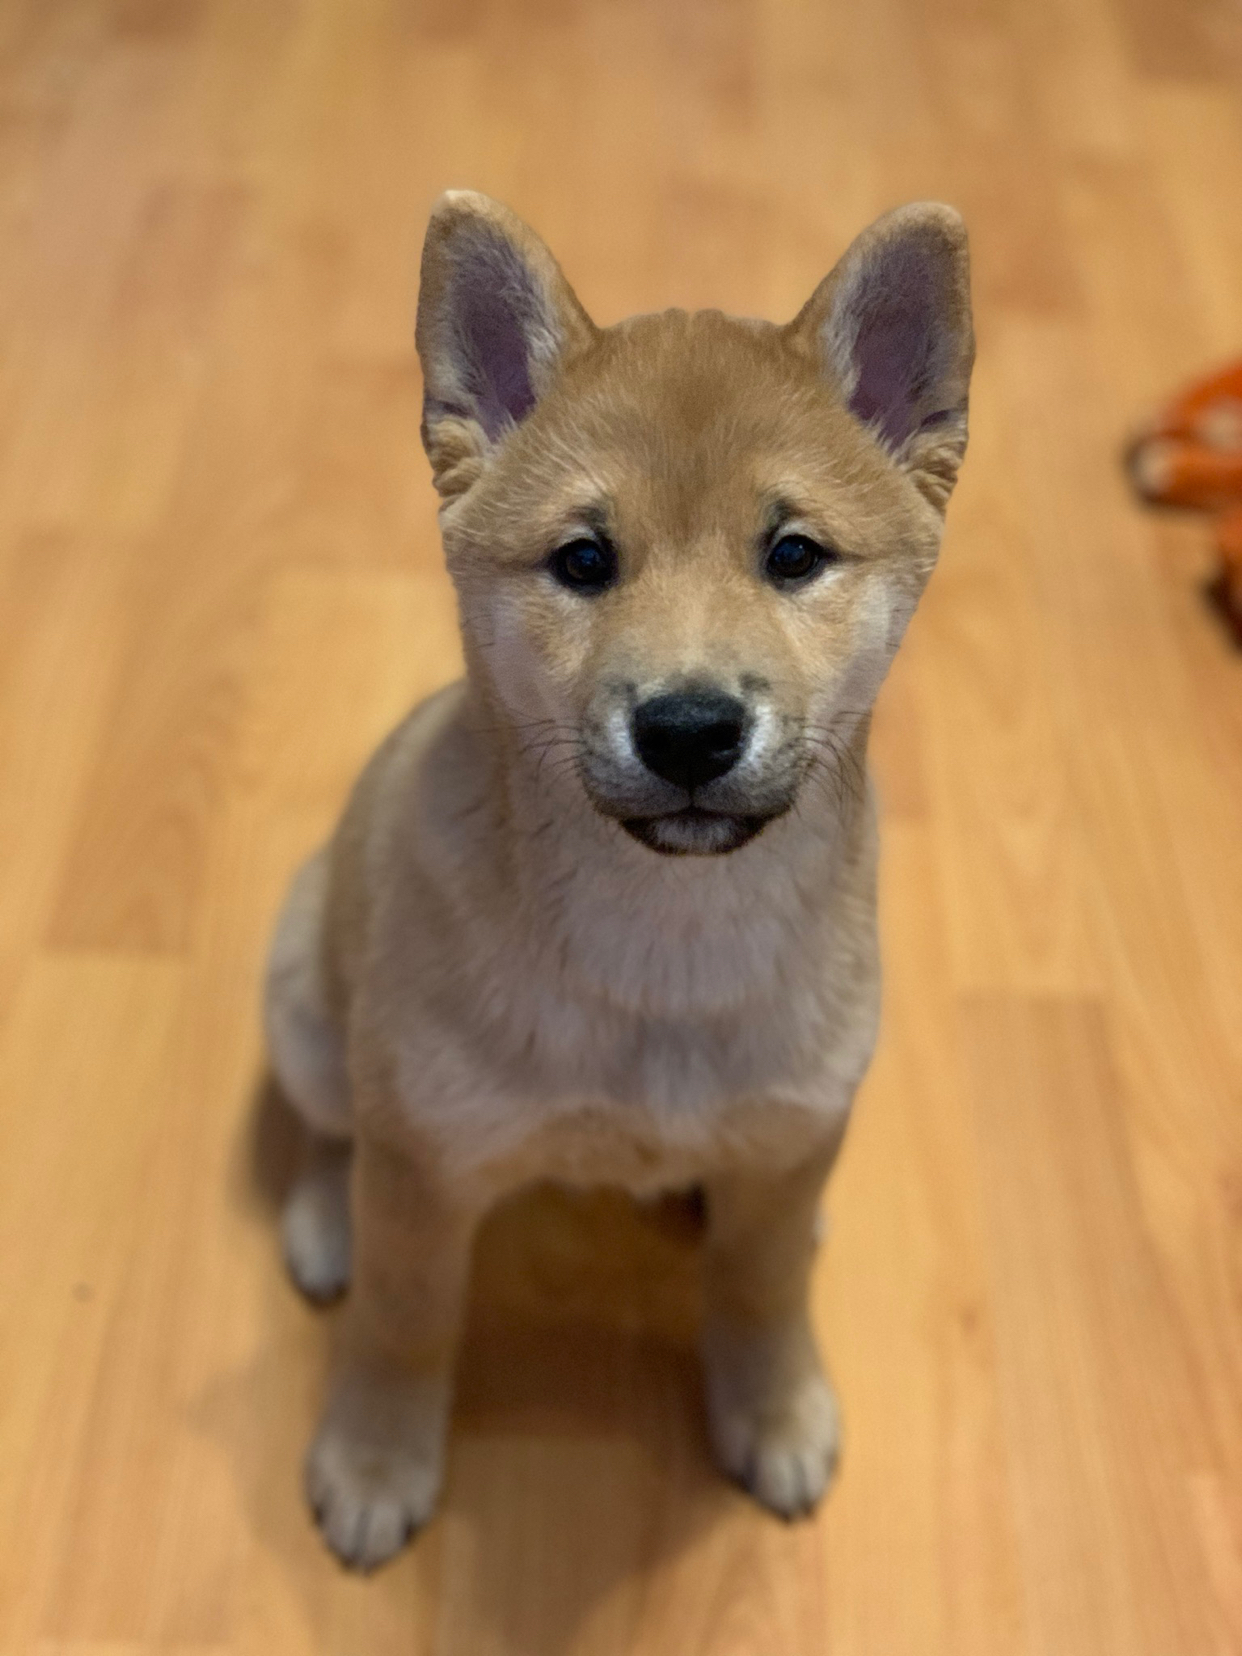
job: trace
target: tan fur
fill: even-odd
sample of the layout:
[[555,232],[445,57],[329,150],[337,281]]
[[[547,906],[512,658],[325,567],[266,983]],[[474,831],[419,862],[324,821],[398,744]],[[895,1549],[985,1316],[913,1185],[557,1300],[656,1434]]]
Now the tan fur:
[[[285,1218],[289,1264],[311,1294],[332,1291],[354,1272],[337,1375],[307,1470],[307,1488],[329,1542],[348,1563],[374,1566],[430,1515],[440,1482],[454,1345],[474,1226],[496,1198],[535,1178],[620,1184],[639,1192],[701,1182],[707,1193],[705,1360],[710,1421],[721,1464],[783,1515],[807,1510],[824,1490],[837,1454],[837,1412],[810,1335],[806,1297],[818,1198],[874,1042],[878,1012],[874,814],[864,775],[869,708],[937,555],[945,501],[963,451],[971,349],[963,230],[948,208],[904,208],[866,233],[788,327],[675,311],[596,330],[538,239],[496,203],[454,192],[438,206],[427,237],[418,333],[428,393],[424,438],[441,494],[445,552],[459,593],[468,677],[417,708],[371,760],[329,847],[298,877],[274,947],[266,1014],[275,1069],[316,1134],[355,1144],[348,1215],[342,1151],[316,1151]],[[745,760],[712,797],[767,826],[727,855],[660,856],[619,824],[651,806],[651,780],[626,747],[625,720],[645,695],[704,676],[747,699],[754,719]],[[877,248],[931,243],[947,352],[930,418],[899,445],[883,441],[848,409],[855,318],[840,296],[866,284]],[[471,359],[455,332],[456,284],[483,269],[508,282],[523,328],[533,408],[497,433],[473,400]],[[756,549],[775,510],[844,554],[836,566],[795,595],[764,581]],[[564,590],[546,572],[549,551],[602,518],[622,560],[617,586],[598,598]],[[716,823],[684,832],[710,852]]]

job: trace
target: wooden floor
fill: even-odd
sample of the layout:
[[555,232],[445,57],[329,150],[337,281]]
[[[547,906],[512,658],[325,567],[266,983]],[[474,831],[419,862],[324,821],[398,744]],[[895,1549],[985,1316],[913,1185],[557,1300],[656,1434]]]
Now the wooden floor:
[[[1201,602],[1205,534],[1134,510],[1116,466],[1124,430],[1155,397],[1242,344],[1242,13],[1228,0],[2,0],[0,32],[0,1647],[47,1656],[320,1652],[354,1656],[1220,1656],[1242,1650],[1242,667]],[[282,1123],[264,1099],[255,982],[282,882],[330,821],[362,756],[410,701],[454,673],[458,650],[418,434],[419,384],[410,341],[416,255],[428,204],[449,183],[492,191],[541,228],[600,320],[675,303],[788,316],[860,225],[898,200],[937,195],[961,205],[974,230],[980,346],[972,444],[941,567],[882,702],[875,757],[885,799],[886,1027],[830,1200],[833,1230],[817,1279],[817,1316],[843,1396],[848,1441],[840,1486],[816,1522],[785,1529],[712,1476],[692,1361],[695,1238],[683,1215],[545,1195],[498,1217],[482,1245],[445,1513],[402,1561],[368,1582],[342,1575],[311,1532],[297,1484],[331,1332],[285,1285],[273,1235]]]

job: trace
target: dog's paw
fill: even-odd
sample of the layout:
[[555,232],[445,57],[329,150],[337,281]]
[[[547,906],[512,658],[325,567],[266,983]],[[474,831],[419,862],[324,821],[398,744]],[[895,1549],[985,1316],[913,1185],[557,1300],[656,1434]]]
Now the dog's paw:
[[838,1465],[840,1450],[840,1419],[835,1395],[821,1373],[807,1375],[790,1395],[775,1405],[756,1406],[718,1395],[708,1400],[713,1444],[719,1465],[765,1507],[787,1520],[810,1514],[827,1491]]
[[322,1427],[306,1458],[305,1493],[328,1546],[346,1566],[362,1571],[373,1570],[395,1556],[432,1515],[441,1483],[441,1458],[438,1451],[423,1455],[406,1448],[393,1448],[353,1438],[345,1429],[329,1422]]
[[349,1285],[351,1268],[351,1241],[349,1211],[343,1177],[339,1179],[308,1178],[299,1183],[289,1195],[282,1217],[282,1233],[285,1262],[296,1287],[312,1302],[325,1305],[343,1294]]

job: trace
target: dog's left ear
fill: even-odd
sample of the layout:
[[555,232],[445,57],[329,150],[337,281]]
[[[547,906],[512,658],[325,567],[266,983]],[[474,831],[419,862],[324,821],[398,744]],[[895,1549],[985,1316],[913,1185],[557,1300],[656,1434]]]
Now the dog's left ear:
[[825,371],[835,380],[849,409],[911,475],[924,494],[940,508],[946,503],[966,448],[968,389],[974,354],[965,223],[954,209],[937,203],[918,203],[899,208],[878,220],[856,239],[789,328],[799,343],[815,352]]
[[430,220],[423,249],[416,337],[424,378],[423,439],[438,491],[447,499],[462,494],[478,477],[493,449],[524,419],[547,388],[562,362],[595,334],[593,326],[546,246],[520,219],[491,198],[468,191],[448,191],[437,201]]

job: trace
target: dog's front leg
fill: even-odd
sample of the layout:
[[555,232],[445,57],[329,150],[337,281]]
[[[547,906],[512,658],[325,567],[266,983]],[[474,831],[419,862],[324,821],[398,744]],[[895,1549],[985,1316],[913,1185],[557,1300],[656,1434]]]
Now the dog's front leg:
[[822,1369],[810,1322],[808,1292],[816,1242],[819,1196],[841,1141],[839,1133],[812,1158],[791,1173],[776,1175],[747,1171],[720,1176],[707,1182],[708,1227],[705,1257],[703,1353],[710,1429],[718,1462],[763,1504],[788,1519],[810,1511],[825,1491],[836,1466],[839,1444],[837,1401]]
[[356,1143],[351,1195],[355,1250],[354,1274],[326,1409],[306,1462],[306,1492],[329,1546],[349,1566],[369,1570],[393,1556],[432,1513],[441,1484],[453,1369],[477,1211],[457,1198],[441,1178],[411,1157],[362,1135]]

